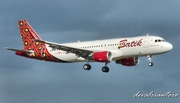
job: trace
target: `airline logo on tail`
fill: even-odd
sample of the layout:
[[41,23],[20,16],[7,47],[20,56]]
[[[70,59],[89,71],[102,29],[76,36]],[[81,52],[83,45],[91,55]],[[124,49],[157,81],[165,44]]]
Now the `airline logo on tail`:
[[[24,46],[23,51],[26,51],[24,52],[20,51],[16,51],[16,55],[24,56],[30,58],[38,59],[41,60],[52,61],[56,62],[60,60],[57,59],[49,53],[46,47],[45,43],[39,42],[35,40],[41,40],[41,39],[38,35],[26,20],[20,20],[22,21],[18,21],[19,27],[19,28],[21,35],[23,46]],[[25,52],[30,52],[28,53]]]

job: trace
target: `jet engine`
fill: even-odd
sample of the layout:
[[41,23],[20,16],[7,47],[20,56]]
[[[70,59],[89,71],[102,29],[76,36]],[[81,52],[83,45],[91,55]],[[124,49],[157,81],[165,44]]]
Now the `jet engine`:
[[108,62],[112,60],[112,57],[111,52],[107,51],[104,51],[100,52],[94,52],[93,57],[94,61],[99,62]]
[[137,57],[132,57],[130,58],[125,58],[118,60],[116,60],[116,64],[121,64],[125,66],[136,66],[139,62],[139,58]]

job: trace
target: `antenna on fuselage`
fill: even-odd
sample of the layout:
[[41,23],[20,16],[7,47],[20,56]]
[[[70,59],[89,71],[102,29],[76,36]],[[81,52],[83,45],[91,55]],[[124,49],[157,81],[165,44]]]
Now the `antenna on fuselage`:
[[147,35],[148,36],[149,36],[148,32]]

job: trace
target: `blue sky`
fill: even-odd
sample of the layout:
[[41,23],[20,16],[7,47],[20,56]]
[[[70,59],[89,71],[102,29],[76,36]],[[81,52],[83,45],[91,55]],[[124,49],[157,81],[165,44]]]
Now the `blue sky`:
[[[180,31],[180,0],[129,0],[100,0],[96,1],[88,0],[53,0],[49,1],[45,0],[30,0],[0,0],[0,48],[1,46],[0,55],[1,59],[0,66],[0,103],[7,103],[55,103],[63,102],[68,103],[79,103],[83,102],[90,103],[120,103],[118,102],[133,103],[145,102],[148,103],[157,102],[170,103],[180,103],[180,97],[176,98],[132,98],[139,90],[143,93],[149,93],[153,91],[156,93],[163,93],[170,92],[180,94],[180,80],[179,59],[180,45],[179,47]],[[52,63],[29,59],[17,56],[13,52],[4,50],[4,47],[12,47],[21,49],[22,45],[17,20],[26,19],[36,31],[42,39],[59,43],[74,42],[78,40],[82,41],[113,38],[146,35],[146,33],[163,37],[167,41],[173,44],[173,50],[165,54],[152,57],[152,61],[154,62],[154,66],[150,68],[147,64],[148,62],[146,57],[140,59],[139,65],[134,67],[125,67],[121,65],[118,65],[113,62],[109,63],[110,72],[106,74],[101,72],[101,67],[105,65],[101,63],[91,63],[92,67],[92,70],[88,71],[83,70],[84,63],[74,63],[70,64]]]

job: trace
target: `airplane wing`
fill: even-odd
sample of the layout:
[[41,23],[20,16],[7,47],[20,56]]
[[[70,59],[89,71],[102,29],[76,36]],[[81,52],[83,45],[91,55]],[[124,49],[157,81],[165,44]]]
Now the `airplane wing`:
[[51,47],[53,49],[57,49],[65,51],[68,53],[73,53],[77,55],[78,57],[82,57],[87,58],[91,56],[92,56],[94,51],[93,50],[89,50],[85,49],[72,47],[59,44],[55,43],[42,40],[35,40],[35,41],[44,43],[49,45],[49,47]]

